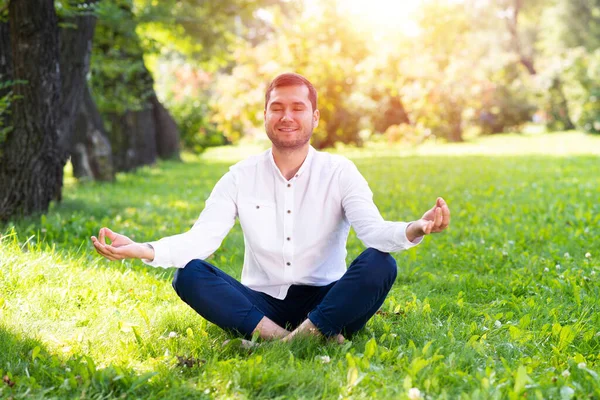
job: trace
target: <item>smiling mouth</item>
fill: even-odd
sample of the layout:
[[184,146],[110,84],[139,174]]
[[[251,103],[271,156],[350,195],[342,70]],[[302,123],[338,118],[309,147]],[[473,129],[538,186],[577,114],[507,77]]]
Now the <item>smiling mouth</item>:
[[282,128],[278,128],[279,131],[286,132],[293,132],[298,130],[298,128],[284,127]]

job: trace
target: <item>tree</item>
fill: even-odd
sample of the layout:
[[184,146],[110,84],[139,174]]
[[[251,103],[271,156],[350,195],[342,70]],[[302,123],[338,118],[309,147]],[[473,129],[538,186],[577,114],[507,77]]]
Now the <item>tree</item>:
[[[58,21],[52,0],[22,0],[9,2],[10,45],[12,62],[12,76],[14,80],[22,80],[28,83],[13,86],[15,94],[21,98],[12,105],[12,122],[13,130],[9,132],[1,145],[0,166],[0,220],[46,211],[61,184],[63,166],[60,157],[58,123],[59,114],[56,108],[60,98],[60,83]],[[3,53],[8,50],[3,48]]]
[[61,198],[63,169],[69,154],[69,146],[73,138],[72,127],[85,85],[95,21],[91,8],[95,0],[61,3],[63,12],[60,18],[56,14],[54,1],[44,0],[40,5],[35,1],[10,1],[8,9],[9,31],[4,26],[0,29],[2,46],[1,79],[16,82],[13,86],[14,98],[10,105],[10,128],[0,144],[0,186],[4,190],[0,194],[0,220],[46,211],[51,200]]
[[[83,104],[82,100],[86,86],[86,76],[89,72],[92,43],[96,22],[95,7],[98,0],[86,0],[82,2],[69,4],[73,9],[68,8],[60,20],[62,27],[59,32],[60,54],[60,69],[61,95],[58,109],[59,115],[58,123],[59,143],[59,161],[64,166],[70,156],[75,150],[77,136],[74,131],[74,123],[80,108]],[[63,178],[61,168],[60,184],[54,197],[60,201]]]

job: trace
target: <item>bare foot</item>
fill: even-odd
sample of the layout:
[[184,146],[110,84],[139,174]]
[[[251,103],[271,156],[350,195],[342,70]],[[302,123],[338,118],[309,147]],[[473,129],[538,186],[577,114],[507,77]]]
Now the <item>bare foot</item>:
[[345,341],[345,339],[343,335],[339,334],[337,336],[333,336],[329,338],[328,339],[329,342],[334,342],[338,344],[343,344]]

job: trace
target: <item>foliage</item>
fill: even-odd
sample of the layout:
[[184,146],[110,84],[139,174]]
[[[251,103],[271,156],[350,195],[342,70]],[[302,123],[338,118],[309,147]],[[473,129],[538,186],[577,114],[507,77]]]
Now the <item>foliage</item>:
[[533,114],[537,108],[533,101],[532,82],[528,75],[521,69],[519,64],[512,63],[506,65],[491,76],[482,95],[482,103],[477,116],[477,123],[481,128],[482,132],[488,134],[505,132],[510,129],[514,129],[531,120]]
[[9,89],[16,84],[26,84],[27,81],[18,80],[14,81],[8,81],[0,82],[0,92],[2,95],[0,98],[0,147],[5,140],[7,135],[12,131],[13,127],[9,124],[11,111],[10,110],[10,105],[22,97],[23,96],[14,95],[13,91]]
[[96,27],[93,43],[90,71],[91,76],[90,83],[95,100],[99,109],[103,113],[113,112],[121,114],[127,110],[136,111],[146,107],[148,99],[153,93],[153,79],[144,64],[143,53],[139,38],[135,32],[136,22],[132,7],[132,0],[110,0],[100,2],[97,6],[98,21]]
[[246,133],[255,134],[262,122],[262,113],[264,109],[264,93],[269,82],[279,73],[293,71],[306,76],[318,90],[318,107],[321,113],[321,121],[313,136],[313,144],[319,148],[333,145],[337,141],[360,144],[361,140],[359,134],[361,118],[364,112],[365,95],[356,90],[361,73],[365,72],[360,63],[368,54],[366,43],[340,16],[333,2],[324,2],[325,12],[313,17],[303,16],[291,22],[287,17],[274,11],[276,31],[266,40],[255,46],[249,43],[241,46],[236,53],[237,66],[232,69],[231,74],[219,76],[215,87],[214,106],[216,113],[214,120],[229,139],[234,142]]
[[209,120],[210,116],[207,103],[196,99],[187,98],[185,101],[177,102],[170,101],[169,111],[177,123],[184,148],[197,154],[202,152],[208,147],[219,146],[227,143],[226,139],[220,131],[218,131],[214,123]]
[[553,21],[557,24],[553,27],[556,31],[559,40],[559,44],[565,48],[570,48],[583,47],[590,52],[600,48],[600,0],[557,0],[553,16]]
[[[209,158],[212,150],[186,163],[163,162],[127,175],[119,175],[115,185],[68,183],[62,204],[54,206],[46,217],[28,219],[5,229],[0,242],[0,376],[0,398],[130,397],[135,398],[408,398],[409,389],[418,388],[423,398],[599,398],[600,259],[596,253],[600,245],[597,158],[580,154],[599,149],[597,136],[570,134],[526,136],[495,135],[475,143],[476,150],[495,153],[501,142],[513,155],[448,157],[471,144],[435,146],[427,157],[400,157],[368,150],[353,150],[355,162],[370,184],[380,211],[389,220],[408,220],[418,217],[437,195],[444,195],[454,214],[448,232],[428,238],[415,249],[395,255],[401,272],[380,312],[352,340],[340,345],[312,339],[286,344],[264,342],[252,351],[220,344],[231,337],[198,316],[176,296],[171,287],[172,270],[150,268],[138,262],[109,263],[98,258],[87,239],[105,224],[143,241],[184,231],[192,225],[217,179],[227,171],[228,164]],[[237,224],[210,262],[239,279],[244,252],[242,231]],[[364,249],[353,233],[348,241],[348,261]],[[566,146],[555,145],[559,138],[574,150],[570,157],[561,157]],[[537,157],[526,152],[544,149]],[[526,153],[515,156],[517,147]]]
[[584,51],[580,48],[571,51],[568,60],[568,65],[565,69],[564,75],[565,87],[565,93],[571,114],[577,127],[591,133],[600,133],[600,48],[591,53]]

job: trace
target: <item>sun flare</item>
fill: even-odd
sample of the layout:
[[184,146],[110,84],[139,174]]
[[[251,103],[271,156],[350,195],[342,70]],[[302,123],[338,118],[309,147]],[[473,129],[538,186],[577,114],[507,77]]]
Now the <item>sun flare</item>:
[[383,35],[395,32],[402,33],[408,36],[416,36],[419,32],[419,27],[414,19],[414,15],[421,2],[420,0],[338,0],[338,5],[341,11],[347,13],[352,19],[354,24],[359,25],[363,29],[368,29],[376,35]]

